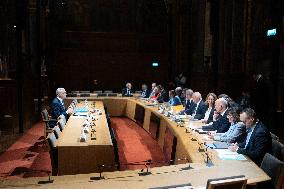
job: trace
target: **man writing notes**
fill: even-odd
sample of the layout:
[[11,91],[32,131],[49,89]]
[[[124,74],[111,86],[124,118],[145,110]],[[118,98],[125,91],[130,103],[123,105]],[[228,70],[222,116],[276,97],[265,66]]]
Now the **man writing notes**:
[[66,111],[63,100],[66,98],[66,92],[64,88],[58,88],[56,91],[56,93],[57,97],[53,99],[51,106],[52,106],[52,116],[55,120],[56,119],[61,115],[64,115],[66,119],[66,121],[73,112],[73,110],[72,108],[68,108]]
[[248,109],[244,109],[240,115],[240,119],[245,125],[247,130],[246,133],[246,137],[244,141],[242,143],[238,144],[234,144],[229,147],[230,150],[238,152],[238,153],[246,155],[250,157],[252,161],[253,161],[258,165],[260,165],[265,154],[270,152],[272,147],[272,141],[270,133],[268,129],[256,118],[256,114],[254,110],[250,108],[246,108]]

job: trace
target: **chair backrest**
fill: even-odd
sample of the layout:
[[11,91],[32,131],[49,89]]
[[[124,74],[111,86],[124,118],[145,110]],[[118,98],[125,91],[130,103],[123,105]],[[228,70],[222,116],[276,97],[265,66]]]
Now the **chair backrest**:
[[78,102],[77,99],[75,99],[72,101],[72,105],[73,104],[76,106]]
[[47,110],[45,109],[43,110],[42,110],[41,114],[43,121],[48,121],[49,119],[49,115]]
[[75,93],[69,93],[68,92],[67,97],[77,97],[77,94]]
[[60,126],[55,126],[53,129],[56,139],[57,138],[58,140],[61,134],[61,131],[59,127]]
[[107,96],[114,97],[119,95],[116,93],[108,93]]
[[79,91],[72,91],[69,93],[79,93]]
[[272,152],[271,154],[275,157],[281,161],[284,161],[284,143],[283,145],[280,141],[273,139],[272,140]]
[[239,175],[241,176],[223,177],[225,178],[209,179],[207,182],[207,184],[206,189],[244,189],[246,188],[247,180],[244,175]]
[[90,97],[90,93],[82,93],[81,92],[80,97]]
[[264,157],[262,162],[261,167],[266,174],[271,178],[271,182],[275,189],[280,189],[283,181],[284,173],[284,163],[272,155],[268,153],[266,153]]
[[57,147],[57,139],[54,133],[55,132],[53,132],[49,134],[47,138],[48,143],[51,149],[53,149]]
[[79,91],[79,93],[90,93],[90,91]]
[[271,138],[275,140],[279,141],[279,137],[278,136],[271,132],[270,131]]
[[105,93],[98,93],[97,96],[100,97],[106,97],[108,95]]
[[66,122],[65,123],[63,119],[59,119],[58,121],[58,125],[61,131],[63,131],[65,126]]
[[65,126],[66,122],[66,119],[64,115],[63,114],[59,116],[57,120],[60,121],[58,120],[62,120],[62,122]]
[[113,91],[111,90],[105,90],[104,93],[113,93]]
[[104,91],[100,90],[96,90],[92,92],[96,93],[102,93]]

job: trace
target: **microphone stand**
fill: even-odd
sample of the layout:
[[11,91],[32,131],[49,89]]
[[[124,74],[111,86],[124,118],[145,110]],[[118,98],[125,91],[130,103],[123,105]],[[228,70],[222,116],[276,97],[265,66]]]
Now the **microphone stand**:
[[206,163],[205,161],[206,165],[206,166],[210,167],[214,166],[214,165],[210,157],[209,158],[209,154],[207,150],[208,148],[207,146],[205,154],[206,156]]
[[186,167],[181,168],[181,170],[187,170],[194,169],[190,166],[190,162],[189,159],[185,157],[185,158],[178,159],[178,161],[182,160],[186,160],[188,164],[188,166]]
[[47,172],[48,174],[48,180],[46,181],[39,181],[38,184],[47,184],[55,182],[53,181],[55,180],[51,180],[51,172],[49,171],[44,171],[42,172]]
[[137,174],[140,176],[145,176],[150,175],[153,173],[149,172],[149,167],[147,166],[151,164],[151,160],[147,162],[143,165],[146,167],[146,172],[144,172],[144,169],[140,170],[142,171]]

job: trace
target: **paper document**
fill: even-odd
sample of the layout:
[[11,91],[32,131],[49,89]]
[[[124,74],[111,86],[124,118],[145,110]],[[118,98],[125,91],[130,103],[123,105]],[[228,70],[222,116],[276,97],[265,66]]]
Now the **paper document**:
[[223,160],[247,160],[245,156],[241,154],[236,153],[238,152],[233,152],[227,149],[214,149],[217,151],[218,155],[219,158]]
[[75,109],[75,112],[88,112],[88,108],[84,107],[86,108],[79,108]]

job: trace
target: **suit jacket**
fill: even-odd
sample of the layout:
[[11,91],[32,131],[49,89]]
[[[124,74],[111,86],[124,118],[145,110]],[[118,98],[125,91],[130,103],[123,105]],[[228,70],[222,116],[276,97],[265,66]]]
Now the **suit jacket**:
[[160,103],[167,102],[169,101],[169,97],[167,92],[165,90],[161,91],[161,92],[158,98],[157,97],[157,101]]
[[143,98],[149,98],[151,91],[149,89],[145,89],[147,90],[142,91],[141,96]]
[[185,111],[187,109],[189,109],[189,108],[193,103],[192,99],[190,100],[185,99],[184,102],[183,106],[185,107]]
[[63,114],[65,116],[66,120],[67,120],[69,116],[66,112],[66,109],[65,108],[57,97],[55,98],[54,98],[51,105],[52,107],[52,116],[55,120],[56,119],[61,115]]
[[[198,105],[195,103],[193,103],[190,107],[189,109],[185,110],[185,113],[188,115],[193,115],[191,114],[195,113],[194,119],[200,119],[204,118],[207,108],[207,106],[204,102],[204,101],[201,100],[197,108],[197,110],[196,107]],[[193,112],[195,111],[196,108],[196,111],[197,112]]]
[[129,96],[127,97],[133,96],[133,94],[132,96],[133,92],[130,88],[130,94],[127,93],[127,88],[126,87],[122,89],[122,96]]
[[229,129],[231,124],[230,123],[227,117],[227,110],[222,117],[221,114],[218,119],[215,121],[213,121],[213,124],[208,126],[203,126],[202,129],[205,130],[217,130],[217,133],[225,133]]
[[[215,109],[213,108],[212,108],[209,115],[207,122],[208,123],[209,123],[213,121],[213,117]],[[208,107],[207,106],[207,108],[208,108]]]
[[220,133],[214,136],[214,140],[225,142],[227,142],[231,143],[243,141],[244,137],[246,133],[246,129],[245,125],[241,122],[237,122],[237,123],[232,124],[227,132],[223,133]]
[[263,123],[259,122],[258,122],[255,127],[252,133],[249,141],[245,149],[246,139],[241,143],[239,145],[238,153],[246,155],[250,157],[252,161],[253,161],[258,165],[260,165],[265,154],[271,152],[272,145],[272,141],[271,136],[269,130],[265,127]]

